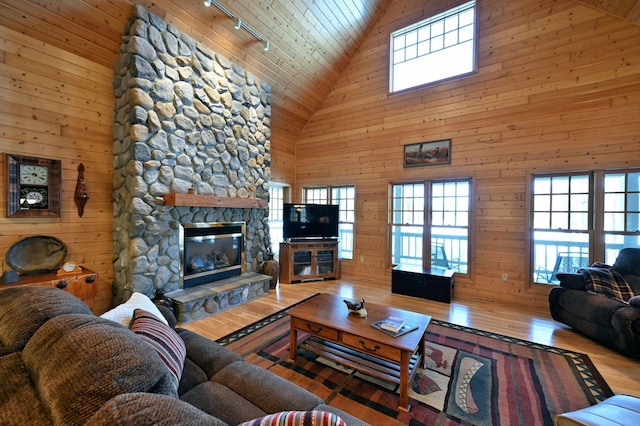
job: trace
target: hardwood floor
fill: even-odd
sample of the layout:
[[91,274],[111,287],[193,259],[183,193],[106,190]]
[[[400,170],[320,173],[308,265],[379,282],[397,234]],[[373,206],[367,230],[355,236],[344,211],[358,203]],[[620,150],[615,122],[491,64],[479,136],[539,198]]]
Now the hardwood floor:
[[389,285],[350,278],[346,280],[308,282],[297,284],[281,284],[268,295],[239,306],[181,326],[215,340],[319,292],[325,292],[356,300],[363,298],[367,301],[379,304],[388,304],[399,308],[428,314],[436,319],[532,341],[538,343],[587,354],[615,393],[622,393],[640,396],[640,362],[614,352],[573,331],[566,326],[553,320],[547,310],[473,301],[454,300],[451,304],[436,302],[414,297],[392,294]]

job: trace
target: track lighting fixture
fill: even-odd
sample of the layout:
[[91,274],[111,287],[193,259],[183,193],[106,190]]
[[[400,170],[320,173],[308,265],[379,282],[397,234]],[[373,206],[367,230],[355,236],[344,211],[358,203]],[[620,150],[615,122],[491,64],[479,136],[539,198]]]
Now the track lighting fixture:
[[269,51],[270,47],[270,42],[262,36],[257,33],[251,28],[244,23],[241,18],[235,15],[230,11],[223,6],[216,0],[204,0],[204,6],[209,7],[213,5],[223,12],[226,15],[230,18],[236,20],[236,25],[233,27],[237,30],[243,28],[260,42],[264,43],[264,50],[265,52]]

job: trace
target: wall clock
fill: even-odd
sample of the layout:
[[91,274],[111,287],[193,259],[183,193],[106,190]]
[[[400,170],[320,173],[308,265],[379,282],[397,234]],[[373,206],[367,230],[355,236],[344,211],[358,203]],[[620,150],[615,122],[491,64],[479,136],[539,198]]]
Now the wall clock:
[[61,209],[61,161],[16,155],[12,154],[6,154],[7,176],[7,217],[11,218],[34,217],[60,217]]

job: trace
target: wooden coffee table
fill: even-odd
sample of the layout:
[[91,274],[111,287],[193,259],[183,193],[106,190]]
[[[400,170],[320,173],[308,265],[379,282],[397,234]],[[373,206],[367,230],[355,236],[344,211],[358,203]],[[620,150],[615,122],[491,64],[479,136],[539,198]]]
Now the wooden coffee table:
[[[349,313],[343,297],[327,294],[320,294],[288,310],[291,321],[290,346],[290,362],[295,363],[298,347],[373,376],[398,384],[400,393],[399,409],[406,411],[410,409],[408,402],[408,386],[419,367],[424,366],[425,356],[425,336],[427,327],[431,320],[430,316],[385,306],[364,303],[369,315],[365,319]],[[397,337],[391,336],[371,326],[372,322],[383,319],[389,316],[396,316],[404,318],[408,324],[416,325],[418,329]],[[317,337],[317,339],[309,338],[298,344],[298,330]]]

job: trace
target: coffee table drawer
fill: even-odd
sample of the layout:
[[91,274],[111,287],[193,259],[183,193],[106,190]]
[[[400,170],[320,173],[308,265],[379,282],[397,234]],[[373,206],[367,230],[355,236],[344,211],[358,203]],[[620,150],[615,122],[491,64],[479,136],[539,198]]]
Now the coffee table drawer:
[[334,341],[334,342],[338,340],[338,330],[324,326],[310,321],[304,320],[297,318],[292,318],[293,324],[294,327],[302,331],[308,332],[319,337],[324,338],[328,340]]
[[350,334],[344,333],[342,337],[342,343],[345,345],[362,352],[392,360],[399,361],[401,358],[401,352],[400,350],[373,340]]

